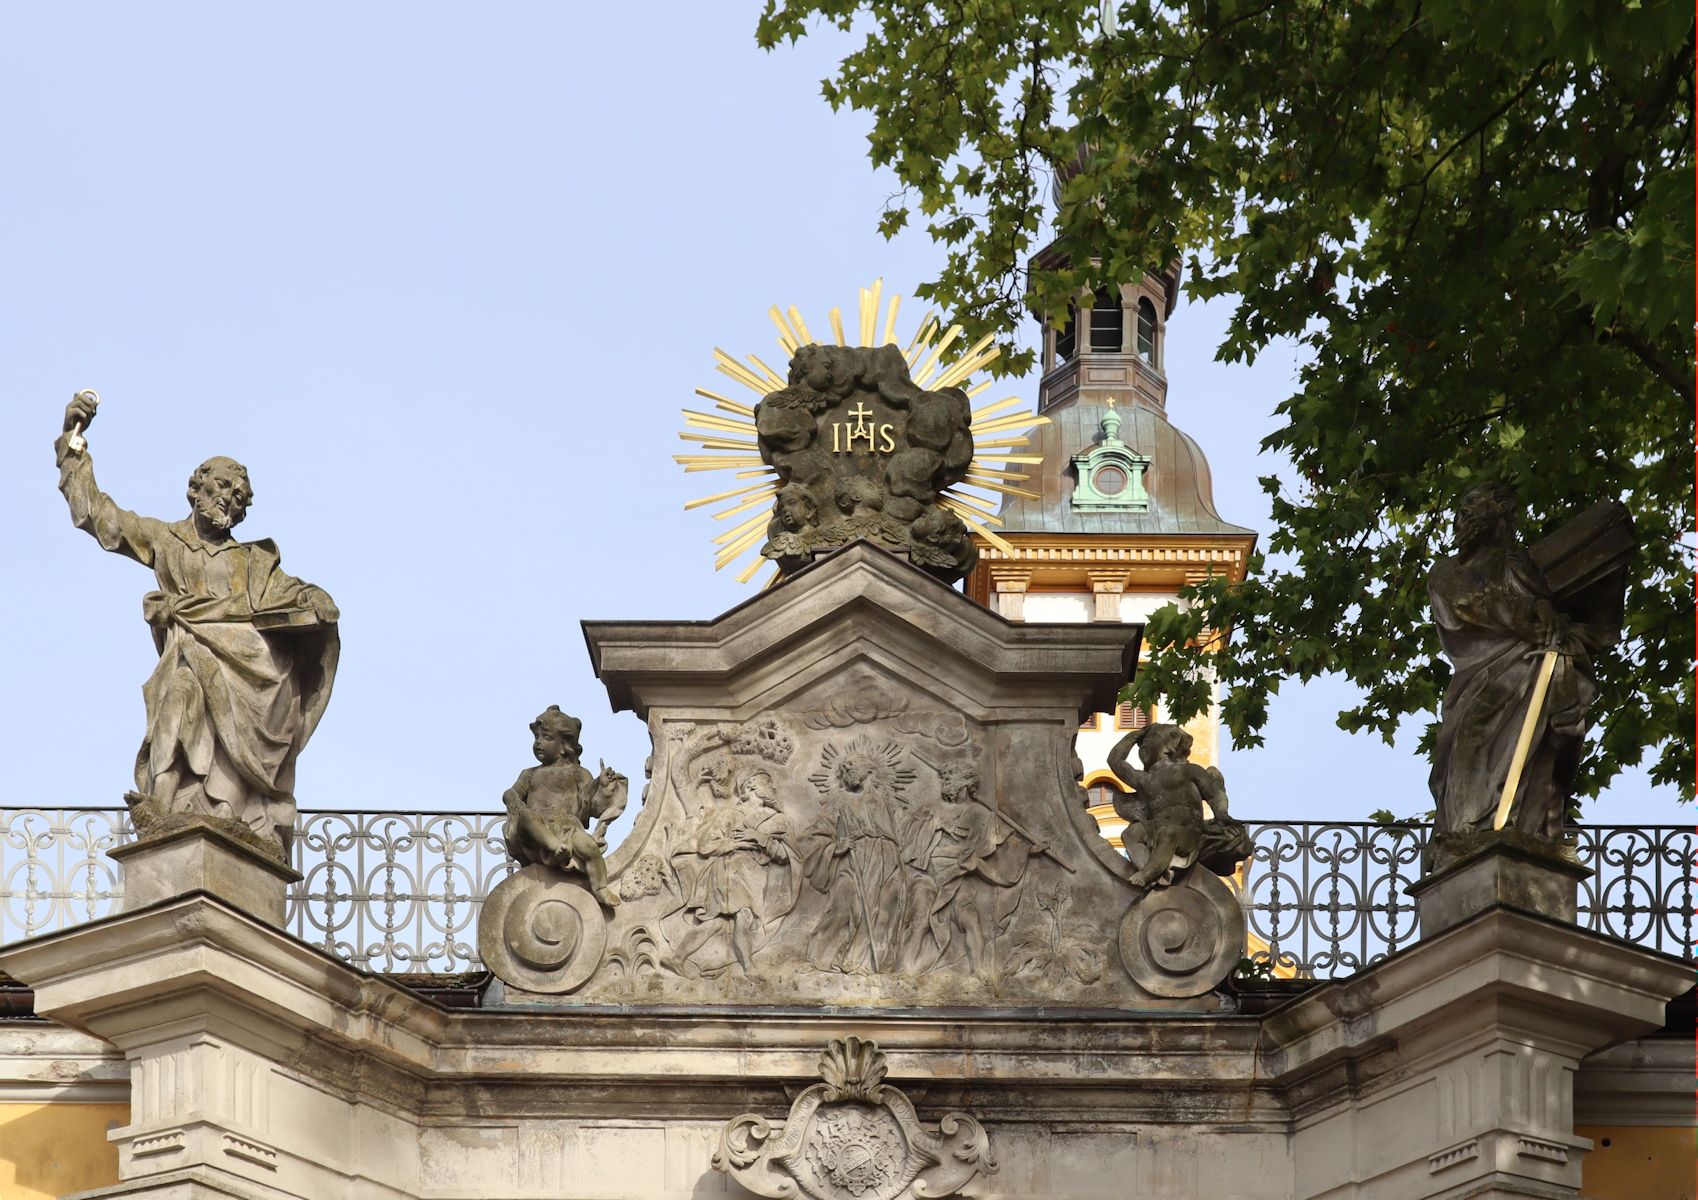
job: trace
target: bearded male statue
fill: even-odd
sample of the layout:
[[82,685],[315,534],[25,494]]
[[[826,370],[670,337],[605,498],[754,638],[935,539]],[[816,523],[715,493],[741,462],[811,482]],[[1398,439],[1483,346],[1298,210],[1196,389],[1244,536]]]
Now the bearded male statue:
[[126,794],[137,830],[144,837],[192,820],[208,818],[241,827],[286,863],[296,810],[293,790],[296,758],[318,724],[330,695],[339,652],[338,610],[326,592],[281,572],[276,546],[268,540],[241,543],[231,535],[253,500],[246,468],[228,457],[209,458],[192,473],[188,484],[189,516],[173,523],[125,511],[97,487],[85,441],[77,434],[94,420],[98,398],[80,392],[65,409],[64,433],[54,442],[61,483],[73,522],[109,550],[154,569],[159,589],[145,594],[142,609],[161,657],[143,689],[148,727],[135,763],[135,791]]

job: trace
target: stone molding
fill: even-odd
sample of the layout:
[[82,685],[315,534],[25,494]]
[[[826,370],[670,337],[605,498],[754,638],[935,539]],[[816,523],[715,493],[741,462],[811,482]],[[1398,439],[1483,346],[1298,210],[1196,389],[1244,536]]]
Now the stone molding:
[[[1106,711],[1135,664],[1141,625],[1011,625],[961,594],[868,542],[856,542],[831,554],[781,584],[710,621],[584,621],[582,625],[596,674],[606,686],[615,711],[632,710],[645,720],[652,705],[686,707],[705,703],[734,711],[772,685],[763,668],[779,648],[792,648],[781,667],[785,676],[798,674],[798,661],[807,663],[806,676],[832,675],[841,665],[844,651],[856,644],[866,653],[896,644],[935,658],[940,648],[971,672],[948,689],[959,695],[965,711],[1044,707],[1079,709],[1079,695],[1086,696],[1086,711]],[[1048,688],[1010,694],[1000,681],[1012,675],[1049,678]],[[853,616],[857,625],[846,628],[844,618]]]
[[132,1074],[133,1125],[117,1132],[127,1181],[105,1195],[195,1200],[217,1197],[480,1200],[691,1196],[701,1189],[718,1129],[738,1113],[785,1111],[829,1039],[876,1037],[923,1123],[969,1109],[997,1144],[999,1194],[1082,1198],[1104,1195],[1111,1177],[1138,1195],[1251,1194],[1275,1171],[1275,1196],[1432,1197],[1471,1194],[1574,1196],[1585,1140],[1574,1136],[1570,1081],[1608,1063],[1595,1052],[1662,1026],[1665,1003],[1691,984],[1688,964],[1559,923],[1497,909],[1339,982],[1321,985],[1265,1016],[806,1010],[711,1013],[654,1006],[566,1012],[444,1009],[386,980],[371,977],[201,895],[18,944],[0,953],[0,968],[35,988],[39,1013],[118,1045]]

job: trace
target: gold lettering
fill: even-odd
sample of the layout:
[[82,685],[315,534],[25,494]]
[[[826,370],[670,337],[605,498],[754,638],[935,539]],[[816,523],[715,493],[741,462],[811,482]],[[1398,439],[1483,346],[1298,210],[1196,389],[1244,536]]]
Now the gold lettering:
[[[892,453],[895,449],[894,425],[890,423],[875,423],[869,420],[874,414],[863,402],[858,404],[846,414],[854,421],[831,422],[832,436],[832,453]],[[864,446],[857,444],[864,441]]]

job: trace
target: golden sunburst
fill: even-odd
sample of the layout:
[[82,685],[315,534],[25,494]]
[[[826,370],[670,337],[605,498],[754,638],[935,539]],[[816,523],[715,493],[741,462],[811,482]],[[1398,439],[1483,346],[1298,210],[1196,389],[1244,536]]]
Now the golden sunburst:
[[[756,549],[763,539],[778,486],[776,471],[760,458],[754,406],[704,387],[694,393],[713,404],[713,412],[683,408],[686,428],[678,435],[701,451],[674,456],[687,473],[730,469],[735,479],[758,481],[687,502],[686,510],[723,504],[712,516],[722,522],[753,512],[713,538],[716,571]],[[1014,485],[1030,478],[1015,468],[1041,463],[1041,456],[1018,451],[1030,444],[1026,432],[1049,419],[1022,408],[1027,402],[1016,395],[972,410],[973,457],[963,482],[945,491],[937,502],[1004,552],[1013,554],[1012,547],[995,532],[999,502],[985,492],[1039,500],[1039,494]],[[994,385],[989,377],[975,383],[972,378],[1000,355],[993,333],[961,350],[964,330],[958,323],[945,329],[935,310],[925,315],[903,351],[916,385],[930,390],[960,386],[971,399]],[[831,308],[828,318],[834,345],[871,347],[896,343],[901,296],[882,301],[882,279],[859,291],[857,341],[848,341],[841,308]],[[753,353],[741,361],[718,347],[714,348],[715,370],[755,396],[755,402],[788,385],[786,378]],[[817,342],[796,307],[768,309],[785,362],[803,346]],[[759,555],[737,575],[738,582],[749,582],[766,560]],[[769,586],[777,574],[777,564],[764,583]]]

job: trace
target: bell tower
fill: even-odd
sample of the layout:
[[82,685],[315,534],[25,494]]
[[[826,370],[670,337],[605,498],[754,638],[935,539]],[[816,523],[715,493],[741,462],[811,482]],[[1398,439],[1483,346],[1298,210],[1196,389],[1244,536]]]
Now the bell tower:
[[[998,514],[1000,534],[1012,553],[979,539],[979,561],[967,579],[967,593],[1009,620],[1045,622],[1140,622],[1177,597],[1180,587],[1214,576],[1242,581],[1257,538],[1253,530],[1226,522],[1215,509],[1209,466],[1200,444],[1169,421],[1164,353],[1166,328],[1178,295],[1181,268],[1178,263],[1080,298],[1058,323],[1044,313],[1038,411],[1051,421],[1033,431],[1031,452],[1043,458],[1019,485],[1039,498],[1009,497]],[[1116,711],[1096,713],[1081,729],[1076,744],[1095,819],[1116,846],[1124,824],[1112,810],[1107,752],[1125,733],[1166,715],[1121,703]],[[1193,761],[1212,765],[1219,754],[1219,719],[1213,710],[1186,723],[1194,738]],[[1053,245],[1035,257],[1031,265],[1039,270],[1063,264],[1066,257]]]

